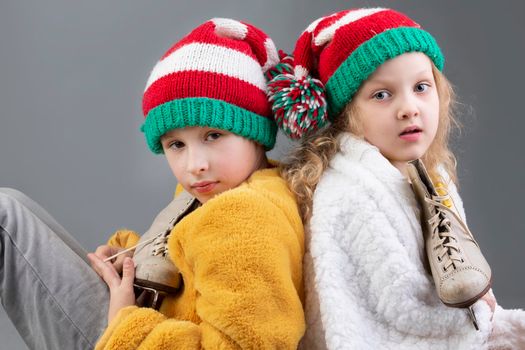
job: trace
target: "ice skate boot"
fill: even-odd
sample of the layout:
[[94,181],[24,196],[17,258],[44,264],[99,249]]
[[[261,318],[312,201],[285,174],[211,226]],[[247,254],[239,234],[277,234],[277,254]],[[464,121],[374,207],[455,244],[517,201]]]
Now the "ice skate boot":
[[118,256],[130,251],[134,250],[133,258],[135,265],[135,277],[134,286],[138,304],[156,309],[159,308],[163,298],[166,294],[172,294],[177,292],[182,282],[181,276],[177,268],[170,259],[167,244],[168,238],[175,225],[186,215],[195,209],[199,205],[198,201],[186,192],[182,192],[164,209],[158,214],[148,231],[142,236],[137,244],[105,259],[105,261],[111,261]]
[[[491,270],[471,232],[453,207],[451,199],[445,189],[434,186],[421,160],[415,160],[408,163],[408,173],[417,199],[421,208],[421,219],[426,251],[431,271],[437,290],[438,295],[442,302],[448,306],[462,308],[468,308],[486,293],[490,289],[492,281]],[[474,322],[476,321],[471,308],[469,312]]]
[[173,263],[170,258],[167,244],[168,238],[175,224],[179,221],[187,214],[193,210],[197,200],[184,191],[176,197],[165,209],[158,214],[150,228],[140,239],[133,256],[136,267],[135,272],[135,286],[150,290],[155,290],[161,293],[176,293],[180,286],[181,282],[181,277],[177,268]]

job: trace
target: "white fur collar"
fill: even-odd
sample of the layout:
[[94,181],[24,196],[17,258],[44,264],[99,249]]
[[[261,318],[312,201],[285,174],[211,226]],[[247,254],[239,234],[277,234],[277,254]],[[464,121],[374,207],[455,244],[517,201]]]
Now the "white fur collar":
[[342,133],[340,136],[340,142],[341,150],[338,156],[335,156],[339,159],[331,163],[336,163],[350,161],[359,162],[366,168],[377,176],[380,180],[391,182],[405,181],[403,175],[381,154],[376,146],[372,145],[363,139],[355,136],[349,133]]

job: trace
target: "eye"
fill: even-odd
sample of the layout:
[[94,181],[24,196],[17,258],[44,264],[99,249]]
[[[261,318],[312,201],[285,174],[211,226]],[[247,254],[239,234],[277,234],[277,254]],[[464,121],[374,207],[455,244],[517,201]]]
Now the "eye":
[[168,144],[168,148],[175,149],[180,149],[184,147],[186,145],[182,142],[177,140],[174,140]]
[[427,83],[419,83],[415,86],[414,90],[417,92],[424,92],[431,86]]
[[377,92],[372,95],[372,98],[380,101],[384,100],[390,97],[391,97],[391,95],[388,91],[382,90]]
[[219,139],[222,135],[222,133],[215,131],[211,132],[209,132],[206,136],[206,140],[209,141],[211,141]]

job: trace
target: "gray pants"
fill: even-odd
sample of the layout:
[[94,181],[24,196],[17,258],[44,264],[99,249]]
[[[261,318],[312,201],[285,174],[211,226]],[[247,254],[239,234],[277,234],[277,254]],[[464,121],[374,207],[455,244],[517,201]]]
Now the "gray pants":
[[44,210],[40,206],[23,194],[12,189],[0,188],[0,299],[8,315],[30,349],[92,349],[98,338],[106,326],[109,297],[107,286],[91,268],[87,262],[86,251]]

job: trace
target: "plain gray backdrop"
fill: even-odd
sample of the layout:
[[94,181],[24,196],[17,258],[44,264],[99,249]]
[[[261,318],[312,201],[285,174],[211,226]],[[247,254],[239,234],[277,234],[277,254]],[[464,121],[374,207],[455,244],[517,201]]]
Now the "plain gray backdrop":
[[[0,0],[0,186],[13,187],[23,191],[42,205],[89,251],[106,241],[113,230],[125,227],[144,232],[154,216],[172,197],[176,183],[163,157],[149,153],[139,129],[142,122],[141,95],[152,67],[169,46],[205,20],[214,17],[227,17],[246,20],[264,29],[280,47],[290,52],[298,35],[314,19],[349,7],[372,6],[392,7],[409,15],[435,36],[446,57],[444,72],[453,83],[462,103],[460,118],[463,124],[462,134],[453,141],[459,164],[460,190],[464,200],[470,225],[493,269],[495,294],[503,307],[525,307],[525,282],[522,268],[525,245],[524,201],[525,195],[524,128],[525,72],[525,3],[519,0],[498,2],[442,0],[387,1],[285,0],[258,1],[244,0],[218,1],[137,1]],[[2,349],[26,349],[3,312],[0,308],[0,336]],[[285,155],[291,144],[280,136],[276,149],[269,155],[278,159]]]

